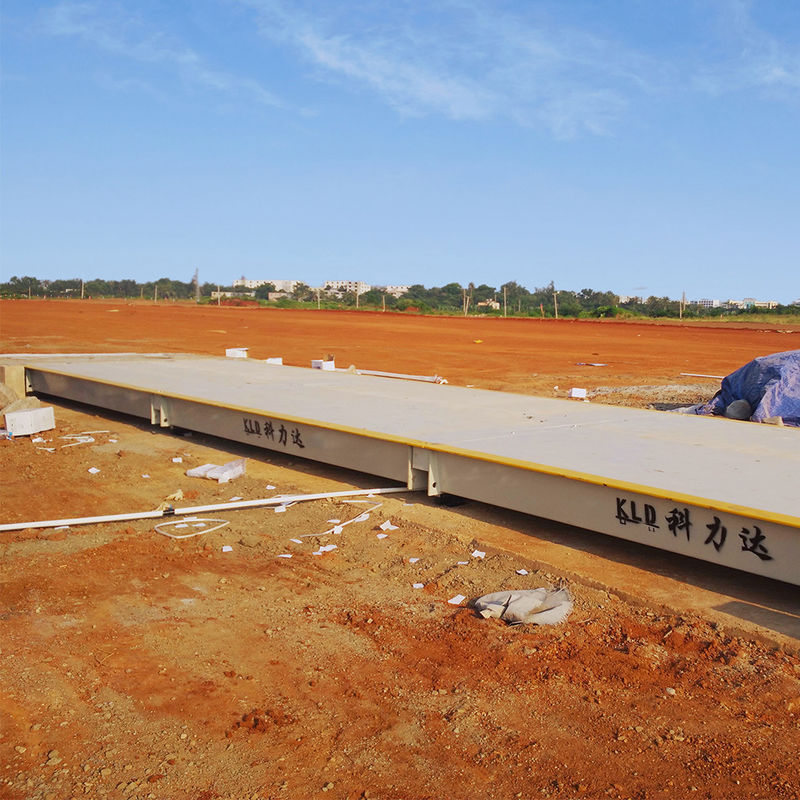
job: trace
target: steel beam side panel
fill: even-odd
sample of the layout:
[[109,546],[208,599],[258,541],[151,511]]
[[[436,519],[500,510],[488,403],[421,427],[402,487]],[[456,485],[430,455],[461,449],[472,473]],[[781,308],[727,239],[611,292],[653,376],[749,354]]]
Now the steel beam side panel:
[[89,405],[116,411],[147,419],[151,416],[150,399],[153,393],[146,391],[140,392],[97,381],[88,381],[82,378],[28,368],[26,372],[32,391],[64,398]]
[[684,503],[672,502],[667,498],[625,491],[614,488],[579,482],[565,478],[439,452],[436,456],[437,490],[575,526],[800,586],[800,536],[796,528]]
[[405,484],[408,480],[409,462],[409,447],[404,444],[288,421],[279,417],[210,405],[169,397],[170,424],[186,429],[204,433],[262,448],[383,477]]

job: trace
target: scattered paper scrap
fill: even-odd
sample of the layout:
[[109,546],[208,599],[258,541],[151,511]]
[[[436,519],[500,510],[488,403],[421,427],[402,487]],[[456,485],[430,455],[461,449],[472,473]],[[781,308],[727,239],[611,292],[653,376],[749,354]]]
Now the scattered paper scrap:
[[486,553],[482,551],[480,551],[476,549],[471,554],[472,558],[482,559],[485,557]]
[[239,496],[234,496],[230,498],[228,502],[235,502],[243,499],[243,497]]
[[457,562],[457,565],[468,565],[469,563],[469,561],[461,561]]
[[312,553],[315,555],[320,555],[326,552],[329,552],[333,550],[337,549],[337,545],[333,544],[324,545],[319,547],[320,548]]
[[516,573],[523,576],[527,575],[530,573],[525,569],[524,568],[516,570]]
[[173,457],[172,460],[173,463],[182,463],[183,461],[182,457]]
[[140,476],[144,479],[149,479],[151,476],[148,474],[143,474]]
[[343,531],[343,526],[341,525],[335,525],[332,530],[332,533],[338,535],[342,533]]
[[303,544],[302,540],[301,539],[293,538],[289,540],[291,541],[298,544]]
[[542,625],[555,625],[566,619],[573,607],[573,601],[566,589],[550,590],[543,587],[531,590],[503,591],[485,595],[476,600],[475,607],[479,614],[485,618],[499,618],[513,625],[527,623]]
[[100,469],[95,467],[92,467],[88,469],[88,472],[92,474],[96,474],[100,472]]
[[447,601],[449,604],[456,605],[461,605],[466,598],[463,594],[458,594],[453,597]]
[[409,558],[409,563],[416,563],[421,559],[418,557],[413,557]]
[[222,552],[232,552],[233,548],[232,546],[228,545],[224,545],[222,548]]
[[292,554],[279,554],[278,553],[277,558],[292,558]]
[[333,519],[329,519],[326,521],[330,524],[337,525],[342,521],[339,519],[334,518]]
[[111,443],[118,443],[118,439],[114,438],[110,438],[108,441]]
[[368,520],[370,515],[366,512],[365,512],[353,519],[352,522],[363,522]]
[[587,389],[583,388],[574,387],[569,390],[569,397],[575,399],[587,399]]
[[62,526],[58,526],[53,529],[54,530],[64,530],[69,529],[70,526],[68,525],[64,525]]
[[378,539],[381,539],[388,538],[388,534],[384,533],[379,533],[376,535]]
[[36,437],[31,439],[31,442],[36,443],[44,443],[45,439],[42,437]]
[[266,486],[266,490],[274,490],[276,487],[273,485],[269,484]]
[[275,506],[274,511],[276,513],[282,513],[286,512],[287,508],[285,505],[278,505],[280,506]]
[[387,520],[379,526],[381,530],[387,531],[388,530],[396,530],[400,527],[395,525],[389,520]]
[[415,589],[420,589],[424,588],[424,584],[422,583],[415,583],[411,586]]

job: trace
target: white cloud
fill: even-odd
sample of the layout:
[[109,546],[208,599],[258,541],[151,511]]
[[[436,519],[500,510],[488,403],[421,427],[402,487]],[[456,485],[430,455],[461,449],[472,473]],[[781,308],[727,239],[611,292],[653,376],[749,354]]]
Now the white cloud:
[[418,6],[399,1],[394,4],[363,2],[325,14],[316,4],[305,12],[300,3],[285,4],[279,0],[238,0],[257,13],[261,33],[268,39],[295,47],[327,79],[337,79],[372,90],[400,112],[417,115],[435,113],[459,120],[507,119],[524,126],[545,126],[558,136],[571,136],[582,132],[603,133],[622,115],[631,94],[646,91],[659,80],[657,64],[615,42],[564,27],[536,25],[521,17],[486,10],[485,5],[466,1]]
[[254,80],[211,68],[195,51],[161,32],[154,30],[133,15],[112,3],[76,2],[66,0],[41,13],[42,29],[52,36],[74,37],[106,52],[145,63],[170,65],[185,81],[221,92],[240,96],[268,106],[284,107],[284,102]]

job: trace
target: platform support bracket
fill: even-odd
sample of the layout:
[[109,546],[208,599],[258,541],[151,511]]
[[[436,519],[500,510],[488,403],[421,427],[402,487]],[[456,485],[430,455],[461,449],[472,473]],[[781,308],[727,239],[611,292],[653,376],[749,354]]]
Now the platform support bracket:
[[158,395],[151,395],[150,404],[150,420],[152,425],[157,425],[161,427],[171,427],[169,409],[168,399]]

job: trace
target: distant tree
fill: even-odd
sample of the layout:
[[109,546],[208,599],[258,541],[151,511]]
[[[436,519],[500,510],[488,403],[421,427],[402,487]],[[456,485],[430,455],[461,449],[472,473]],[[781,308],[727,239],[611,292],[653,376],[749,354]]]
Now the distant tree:
[[269,292],[276,292],[276,286],[272,283],[265,283],[257,288],[255,291],[255,297],[260,300],[269,300]]
[[296,285],[294,290],[292,293],[292,299],[300,301],[310,301],[315,299],[315,292],[306,284],[301,282]]

